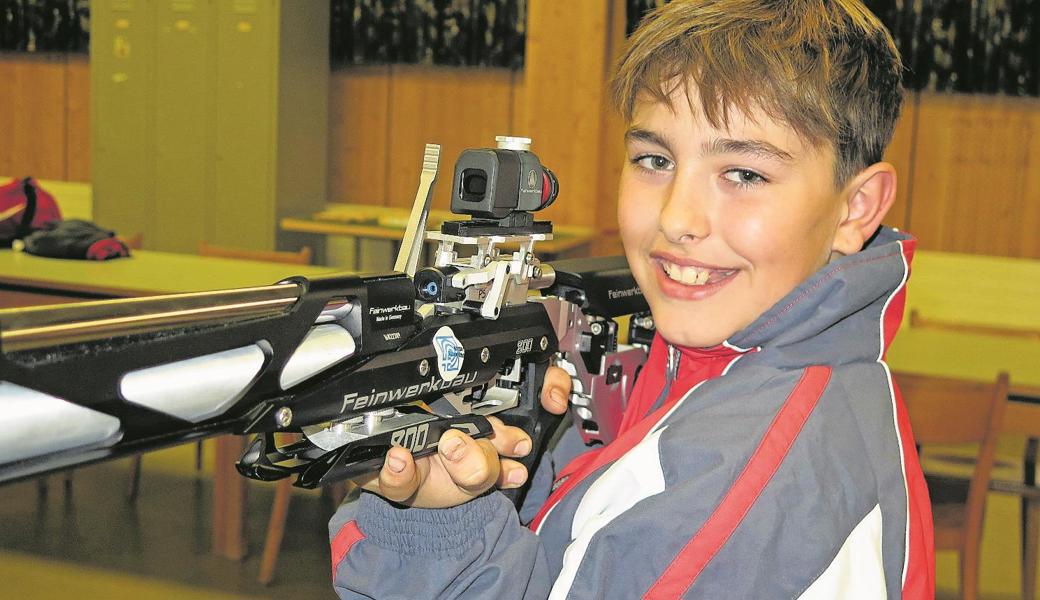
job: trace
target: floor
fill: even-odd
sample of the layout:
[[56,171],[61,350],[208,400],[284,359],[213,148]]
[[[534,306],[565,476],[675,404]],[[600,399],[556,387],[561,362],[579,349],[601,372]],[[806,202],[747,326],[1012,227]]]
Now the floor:
[[247,516],[249,555],[240,563],[210,554],[211,482],[208,471],[195,473],[193,444],[146,455],[137,502],[130,503],[125,496],[129,462],[119,461],[77,469],[67,490],[62,475],[51,475],[44,492],[34,480],[0,487],[0,580],[4,585],[0,598],[47,599],[73,596],[83,600],[117,600],[123,598],[166,600],[270,598],[281,600],[337,598],[330,585],[330,557],[326,525],[333,507],[316,492],[300,491],[291,500],[290,517],[273,583],[267,588],[257,582],[260,556],[274,489],[273,483],[250,483]]
[[[44,492],[36,482],[22,482],[0,487],[0,579],[4,586],[0,596],[30,600],[75,596],[81,600],[110,600],[146,598],[152,600],[335,599],[329,580],[329,550],[325,526],[333,508],[316,492],[301,491],[293,496],[290,517],[274,581],[268,588],[257,583],[260,552],[273,493],[272,484],[251,483],[247,513],[250,554],[242,563],[216,557],[209,552],[210,480],[208,470],[196,474],[193,468],[193,446],[189,445],[146,455],[140,494],[135,504],[126,500],[125,491],[128,466],[125,460],[75,470],[69,490],[60,475],[50,476]],[[1018,500],[1014,497],[993,493],[989,497],[982,564],[982,599],[1005,600],[1019,598]],[[937,554],[937,598],[957,599],[956,556],[950,552]],[[1019,474],[1022,440],[1002,441],[999,476],[1011,478]],[[963,467],[946,467],[953,473]]]

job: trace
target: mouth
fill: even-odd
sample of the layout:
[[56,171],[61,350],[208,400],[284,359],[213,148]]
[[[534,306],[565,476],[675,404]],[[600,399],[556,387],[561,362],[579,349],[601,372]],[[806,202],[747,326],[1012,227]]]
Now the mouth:
[[669,279],[687,286],[702,286],[716,284],[733,276],[739,270],[698,264],[680,264],[661,256],[654,256],[653,259]]
[[658,254],[651,255],[651,260],[655,265],[661,290],[666,295],[680,299],[691,300],[702,299],[712,295],[726,285],[738,273],[740,269],[715,266]]

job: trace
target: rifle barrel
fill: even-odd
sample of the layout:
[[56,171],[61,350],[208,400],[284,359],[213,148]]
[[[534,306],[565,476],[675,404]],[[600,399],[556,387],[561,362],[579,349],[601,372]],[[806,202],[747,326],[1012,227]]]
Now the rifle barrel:
[[299,284],[287,283],[261,287],[86,302],[37,307],[0,310],[0,347],[5,353],[134,334],[140,334],[166,329],[172,326],[193,326],[283,314],[298,300],[302,292]]

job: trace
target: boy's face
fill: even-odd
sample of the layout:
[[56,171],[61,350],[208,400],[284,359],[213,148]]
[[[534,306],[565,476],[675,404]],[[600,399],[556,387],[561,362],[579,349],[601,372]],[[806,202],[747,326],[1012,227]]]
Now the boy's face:
[[652,310],[657,330],[672,344],[703,348],[719,344],[741,330],[823,265],[831,256],[837,229],[847,213],[844,192],[834,188],[834,151],[803,143],[793,130],[756,111],[748,117],[732,109],[727,130],[714,129],[702,114],[698,97],[689,103],[681,86],[672,96],[673,109],[648,100],[638,103],[626,137],[627,159],[620,181],[618,213],[620,231],[630,266]]

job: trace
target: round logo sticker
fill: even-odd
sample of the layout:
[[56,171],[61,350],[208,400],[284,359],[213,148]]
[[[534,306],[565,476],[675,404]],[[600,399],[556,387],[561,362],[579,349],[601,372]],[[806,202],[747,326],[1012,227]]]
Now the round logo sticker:
[[437,355],[437,366],[441,378],[446,381],[450,381],[456,378],[461,371],[465,351],[463,346],[450,327],[444,326],[438,329],[433,339],[434,348]]

